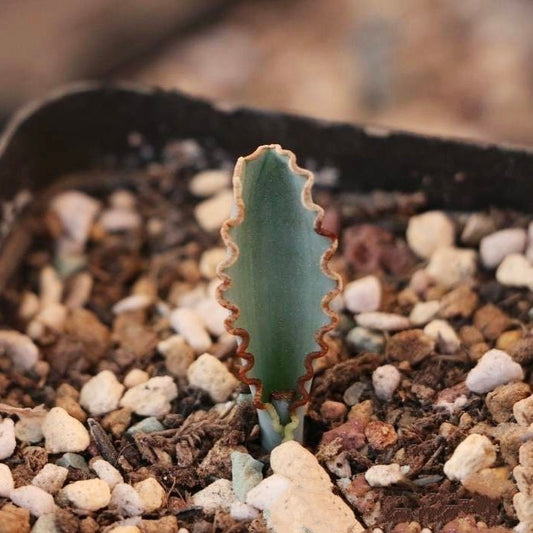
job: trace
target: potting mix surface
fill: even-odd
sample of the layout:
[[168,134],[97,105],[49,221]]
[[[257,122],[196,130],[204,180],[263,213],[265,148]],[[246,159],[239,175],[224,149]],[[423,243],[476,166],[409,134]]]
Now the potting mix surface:
[[[495,209],[473,213],[428,211],[424,195],[376,191],[368,194],[337,193],[335,168],[315,168],[314,161],[298,161],[301,166],[317,171],[313,199],[325,208],[325,226],[339,234],[339,250],[332,262],[344,280],[343,292],[333,303],[341,322],[329,339],[330,351],[317,363],[303,444],[280,449],[277,464],[260,446],[256,412],[243,397],[248,391],[236,378],[235,340],[223,329],[227,312],[215,300],[216,266],[226,256],[218,230],[232,208],[231,173],[234,161],[221,150],[188,140],[168,144],[161,163],[151,163],[119,180],[116,173],[99,171],[82,184],[59,191],[30,220],[35,241],[1,300],[0,364],[0,532],[109,532],[206,533],[335,531],[334,523],[348,523],[352,531],[411,533],[533,532],[533,402],[529,370],[533,355],[533,227],[530,215]],[[298,508],[285,507],[291,529],[279,530],[279,497],[287,490]],[[141,160],[151,152],[136,135]],[[313,511],[324,515],[309,525]],[[309,467],[292,470],[291,463]]]

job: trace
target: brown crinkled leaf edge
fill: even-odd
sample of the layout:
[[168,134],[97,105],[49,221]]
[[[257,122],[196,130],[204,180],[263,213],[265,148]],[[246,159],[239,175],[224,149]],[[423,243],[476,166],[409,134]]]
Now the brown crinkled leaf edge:
[[230,235],[231,228],[241,225],[245,216],[245,207],[242,195],[242,171],[245,162],[258,158],[266,149],[274,149],[276,153],[289,157],[289,170],[303,177],[306,181],[302,190],[301,199],[303,206],[317,214],[314,224],[314,232],[330,239],[332,244],[322,255],[320,261],[320,270],[328,277],[336,281],[336,286],[324,296],[321,302],[322,311],[331,319],[329,323],[319,328],[315,334],[315,340],[321,349],[306,355],[304,363],[305,372],[297,381],[298,395],[290,405],[291,411],[309,402],[309,393],[305,385],[313,378],[313,361],[325,355],[329,348],[324,338],[326,334],[335,328],[339,321],[337,313],[330,308],[330,303],[342,290],[342,276],[330,269],[329,262],[337,249],[338,240],[336,235],[322,227],[324,209],[313,202],[311,191],[314,181],[313,174],[297,165],[295,154],[277,144],[259,146],[252,154],[238,159],[233,176],[233,184],[236,215],[226,220],[221,227],[221,235],[228,252],[227,258],[218,265],[217,274],[222,283],[217,287],[217,301],[231,313],[225,320],[225,327],[229,333],[242,339],[237,349],[237,354],[242,361],[237,375],[241,381],[256,388],[253,403],[256,408],[265,409],[266,405],[262,400],[263,385],[260,379],[247,376],[247,372],[254,367],[254,355],[247,351],[250,339],[248,331],[234,325],[240,313],[237,306],[225,298],[224,294],[231,285],[231,277],[224,271],[235,263],[239,256],[239,248]]

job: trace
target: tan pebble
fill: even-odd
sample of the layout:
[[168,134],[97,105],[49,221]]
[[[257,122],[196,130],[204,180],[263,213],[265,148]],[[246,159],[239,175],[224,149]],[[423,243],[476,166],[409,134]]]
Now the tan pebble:
[[78,401],[71,397],[67,396],[58,396],[55,402],[55,406],[63,409],[71,416],[83,423],[87,420],[87,415],[83,409],[78,402]]
[[22,296],[18,311],[19,317],[24,321],[28,321],[36,315],[39,310],[40,306],[40,301],[37,295],[30,291],[25,291]]
[[419,215],[412,216],[409,220],[406,232],[406,238],[409,246],[419,257],[426,258],[430,258],[439,247],[450,246],[454,243],[455,238],[454,234],[455,232],[453,223],[447,215],[441,211],[429,211]]
[[413,364],[417,364],[431,354],[434,350],[436,345],[435,341],[420,329],[413,329],[401,332],[392,336],[386,346],[386,357],[398,361],[407,361]]
[[452,354],[458,351],[460,347],[460,340],[454,329],[452,327],[446,320],[439,319],[435,319],[425,326],[424,330],[423,330],[426,335],[434,340],[437,344],[440,352],[446,354]]
[[373,406],[371,400],[366,400],[352,406],[348,414],[348,419],[356,419],[365,425],[369,422],[373,414]]
[[[460,328],[459,335],[462,344],[468,348],[475,344],[484,342],[484,338],[482,334],[476,327],[469,325],[465,325]],[[489,348],[487,346],[486,352]]]
[[444,465],[444,474],[451,480],[457,480],[463,482],[472,474],[481,470],[492,466],[496,460],[496,448],[486,436],[475,434],[471,434],[464,439],[456,448],[449,460]]
[[233,191],[225,190],[200,203],[195,207],[194,212],[195,217],[202,229],[209,232],[214,231],[219,229],[224,221],[229,217],[233,203]]
[[444,437],[442,438],[448,439],[454,435],[457,431],[458,430],[457,426],[454,425],[448,422],[443,422],[439,427],[439,436]]
[[422,302],[416,303],[410,313],[409,318],[413,325],[423,325],[430,321],[437,313],[440,308],[440,302],[437,300],[430,300],[432,301]]
[[468,249],[462,249],[451,247],[444,247],[436,250],[431,257],[427,269],[429,275],[440,285],[447,287],[451,287],[470,280],[476,272],[477,266],[477,255],[476,251]]
[[320,412],[323,418],[330,421],[338,421],[344,419],[347,413],[347,407],[344,403],[330,400],[326,400],[320,407]]
[[209,197],[229,187],[231,182],[231,177],[229,172],[225,170],[215,169],[209,169],[200,172],[193,176],[189,184],[189,191],[194,195],[198,197]]
[[116,438],[120,437],[131,424],[132,411],[128,408],[122,408],[111,412],[105,416],[102,420],[102,426],[110,431]]
[[469,287],[465,285],[461,285],[442,297],[439,316],[443,318],[448,318],[461,317],[466,318],[470,317],[478,305],[479,299],[476,293]]
[[128,372],[124,379],[123,383],[126,388],[130,388],[145,382],[150,378],[149,374],[143,370],[135,368]]
[[65,305],[69,310],[82,308],[88,301],[92,291],[93,285],[93,277],[87,272],[81,272],[72,279],[67,296],[65,300]]
[[482,357],[490,348],[490,347],[487,343],[483,342],[479,342],[471,346],[470,347],[468,351],[469,355],[472,360],[477,361],[482,358]]
[[208,279],[212,279],[216,277],[216,271],[218,266],[226,257],[226,249],[222,247],[215,247],[205,251],[202,255],[200,259],[199,266],[199,270],[202,275],[203,276]]
[[533,468],[520,465],[513,468],[513,476],[516,482],[519,491],[529,496],[533,496]]
[[519,453],[519,462],[521,466],[528,468],[533,468],[533,439],[525,442],[520,446]]
[[142,520],[141,524],[142,532],[145,533],[184,533],[189,530],[178,530],[178,521],[176,516],[168,515],[156,520]]
[[495,347],[502,350],[507,351],[515,342],[523,337],[523,334],[521,330],[511,330],[502,333],[497,339]]
[[530,364],[533,360],[533,336],[528,336],[514,342],[510,347],[508,353],[514,360],[520,364],[525,365]]
[[524,426],[528,426],[533,423],[533,395],[529,395],[525,398],[521,399],[514,404],[512,408],[514,416],[516,420],[519,424]]
[[5,503],[0,510],[0,533],[30,533],[30,514],[29,510],[21,508],[10,503]]
[[407,287],[402,290],[397,294],[396,298],[399,306],[403,307],[407,307],[414,306],[418,303],[425,303],[421,302],[417,294],[414,290],[409,287]]
[[513,415],[513,406],[518,402],[529,396],[531,392],[530,387],[527,383],[520,382],[501,385],[487,394],[485,401],[488,409],[491,415],[496,422],[500,423],[509,421]]
[[498,499],[502,498],[504,494],[513,492],[514,483],[509,478],[509,470],[506,466],[495,468],[486,468],[472,474],[463,481],[463,486],[470,491],[494,499]]
[[496,340],[511,324],[510,318],[499,308],[492,304],[488,304],[478,309],[474,315],[474,324],[482,333],[487,340]]
[[379,312],[364,312],[366,313],[361,313],[355,316],[355,319],[358,325],[366,328],[384,331],[396,331],[409,328],[411,324],[408,318],[398,314]]
[[398,524],[392,529],[391,533],[421,533],[421,525],[417,522],[404,522],[399,524]]
[[52,266],[48,265],[41,269],[39,279],[39,285],[40,305],[42,309],[49,305],[58,304],[60,303],[63,291],[63,283],[55,269]]
[[394,428],[392,425],[381,421],[370,421],[366,426],[365,431],[365,435],[370,446],[376,450],[383,450],[397,443],[398,437]]
[[149,477],[142,481],[134,484],[134,488],[140,496],[143,503],[144,509],[145,512],[150,513],[157,510],[163,505],[166,495],[165,491],[158,481],[154,477]]
[[180,335],[174,335],[164,340],[159,342],[157,346],[158,351],[165,357],[165,367],[171,374],[177,377],[185,377],[187,374],[187,370],[194,360],[195,356],[193,348],[186,343],[184,337]]

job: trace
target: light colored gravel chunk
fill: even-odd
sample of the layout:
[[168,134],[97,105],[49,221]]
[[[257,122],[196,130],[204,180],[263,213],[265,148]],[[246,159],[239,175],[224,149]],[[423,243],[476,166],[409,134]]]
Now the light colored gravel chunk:
[[453,354],[460,348],[461,344],[460,338],[450,324],[446,320],[436,319],[427,324],[423,330],[425,334],[436,341],[441,352],[447,354]]
[[413,216],[409,219],[406,236],[409,247],[419,256],[423,258],[429,258],[439,247],[446,246],[452,246],[454,243],[454,225],[447,215],[441,211],[429,211],[419,215]]
[[169,317],[170,322],[175,331],[184,337],[188,344],[194,349],[196,353],[202,353],[209,349],[211,345],[211,339],[206,329],[203,320],[195,310],[184,308],[180,308],[173,310]]
[[42,489],[31,485],[26,485],[12,490],[9,496],[14,504],[25,509],[29,510],[31,514],[38,517],[46,514],[53,513],[56,509],[56,507],[53,496]]
[[378,311],[380,305],[382,293],[380,280],[375,276],[370,275],[351,282],[346,285],[343,295],[345,304],[347,309],[354,313]]
[[109,506],[117,510],[121,514],[125,516],[139,516],[143,514],[144,510],[144,505],[140,495],[131,485],[124,483],[119,483],[113,489]]
[[130,209],[116,208],[111,208],[104,211],[100,217],[99,220],[100,225],[108,232],[113,233],[115,232],[130,231],[136,230],[140,228],[142,224],[142,218],[137,212]]
[[533,395],[532,395],[524,399],[517,401],[513,406],[513,414],[518,424],[525,426],[530,426],[533,422]]
[[224,221],[229,217],[233,203],[233,192],[229,190],[225,190],[200,203],[195,207],[194,212],[195,217],[200,226],[206,231],[214,231],[219,229]]
[[495,268],[501,263],[506,256],[517,253],[521,253],[525,250],[527,238],[526,230],[519,228],[510,228],[501,230],[490,234],[482,239],[480,243],[480,256],[482,263],[485,267],[490,269]]
[[395,366],[388,364],[376,368],[372,375],[372,382],[376,396],[381,399],[386,401],[391,400],[401,381],[401,374]]
[[0,346],[10,358],[17,369],[24,371],[30,370],[38,360],[39,352],[38,348],[30,337],[14,330],[0,330]]
[[212,514],[219,510],[230,512],[232,504],[237,501],[232,489],[231,481],[224,479],[218,479],[192,496],[193,504],[202,508],[205,513]]
[[194,196],[201,197],[209,197],[225,189],[229,188],[231,181],[231,177],[229,171],[218,169],[210,169],[199,172],[193,176],[189,184],[189,190]]
[[384,331],[394,331],[406,329],[412,326],[408,318],[401,315],[391,313],[379,312],[369,312],[367,313],[361,313],[355,316],[355,320],[359,326],[366,328]]
[[117,314],[145,309],[149,307],[154,303],[152,298],[146,294],[133,294],[126,297],[116,303],[112,308],[113,313]]
[[206,298],[198,303],[195,308],[195,310],[202,320],[207,330],[216,337],[219,337],[225,333],[225,321],[231,312],[219,304],[218,301],[213,298]]
[[126,391],[120,402],[120,407],[127,407],[131,409],[137,414],[143,416],[161,416],[169,413],[171,408],[170,402],[176,398],[178,394],[178,387],[170,376],[158,376],[150,379],[144,383],[137,385]]
[[472,474],[481,470],[492,466],[496,460],[496,448],[486,436],[477,434],[471,434],[462,441],[457,447],[449,460],[444,465],[444,474],[451,480],[457,480],[462,482]]
[[474,368],[468,374],[466,380],[467,387],[473,392],[481,394],[486,393],[494,389],[498,386],[513,381],[520,381],[524,379],[524,373],[522,367],[511,358],[506,352],[496,349],[492,349],[485,353]]
[[387,487],[393,485],[402,481],[405,477],[399,464],[395,463],[385,465],[376,465],[369,468],[365,474],[365,478],[369,485],[373,487]]
[[152,477],[149,477],[142,481],[134,484],[134,488],[138,493],[143,503],[144,509],[145,512],[149,513],[161,508],[165,500],[166,493],[164,489],[156,479]]
[[95,459],[90,462],[90,466],[97,475],[101,480],[105,481],[111,490],[117,485],[124,482],[123,478],[120,472],[113,466],[108,462],[102,459]]
[[214,279],[216,276],[216,270],[218,266],[226,257],[227,253],[225,248],[221,247],[215,247],[207,250],[201,255],[199,263],[199,268],[200,272],[205,278],[210,279]]
[[[329,476],[311,453],[295,441],[288,441],[276,447],[271,454],[271,465],[274,475],[267,478],[249,492],[246,502],[264,510],[267,525],[272,531],[289,532],[305,531],[309,533],[330,533],[334,531],[346,531],[357,533],[365,531],[355,518],[353,512],[342,499],[331,491],[332,486]],[[273,484],[272,479],[277,480]]]
[[61,489],[68,475],[68,469],[64,467],[56,465],[52,463],[47,463],[37,474],[32,481],[32,485],[36,486],[53,495]]
[[185,377],[187,374],[187,369],[194,360],[195,356],[194,350],[186,343],[184,337],[180,335],[172,335],[172,336],[158,343],[157,348],[160,353],[165,357],[165,365],[168,371],[173,375],[179,377]]
[[0,422],[0,460],[8,458],[12,455],[16,447],[15,430],[15,425],[12,419],[6,418]]
[[96,511],[105,507],[109,504],[111,497],[110,489],[107,483],[103,480],[94,478],[94,479],[83,480],[71,483],[62,489],[62,494],[68,499],[75,508],[85,511]]
[[6,499],[14,488],[14,482],[12,474],[10,469],[8,465],[0,463],[0,497],[5,497]]
[[103,370],[91,379],[82,387],[79,401],[80,405],[90,412],[94,416],[102,415],[114,410],[118,407],[120,399],[124,390],[124,386],[117,379],[114,373],[109,370]]
[[498,267],[496,273],[496,280],[503,285],[514,287],[526,287],[533,291],[533,266],[523,254],[511,254],[506,256]]
[[128,372],[124,379],[124,386],[127,388],[131,388],[137,385],[144,383],[149,380],[150,376],[146,371],[136,368],[134,368]]
[[426,324],[438,313],[441,303],[437,300],[431,300],[426,302],[419,302],[414,305],[409,316],[409,320],[413,325],[418,326]]
[[231,373],[224,364],[211,354],[204,353],[194,362],[188,368],[187,374],[190,384],[206,391],[215,402],[222,402],[227,400],[238,384],[238,380]]
[[75,418],[71,416],[61,407],[54,407],[48,412],[43,421],[42,428],[43,434],[45,438],[45,447],[47,451],[52,453],[71,452],[78,452],[83,451],[90,445],[90,437],[88,432],[84,425]]
[[449,247],[441,247],[433,253],[426,269],[427,273],[440,285],[447,287],[452,287],[471,278],[476,273],[477,267],[477,254],[474,250]]

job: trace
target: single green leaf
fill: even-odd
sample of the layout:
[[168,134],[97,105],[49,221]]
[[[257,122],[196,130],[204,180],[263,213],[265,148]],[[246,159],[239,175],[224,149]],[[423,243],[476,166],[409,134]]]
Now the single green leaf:
[[231,332],[242,338],[238,353],[245,363],[240,378],[257,390],[255,405],[262,408],[264,403],[277,399],[285,400],[294,407],[306,402],[312,376],[312,359],[325,353],[323,335],[334,326],[337,317],[329,308],[328,303],[338,292],[340,283],[339,276],[329,270],[327,263],[336,248],[336,240],[321,228],[323,210],[311,200],[312,174],[296,166],[294,154],[276,145],[267,145],[259,148],[248,157],[239,159],[234,173],[235,215],[224,224],[222,233],[229,250],[228,259],[218,268],[223,282],[218,295],[222,304],[233,311],[227,323]]

